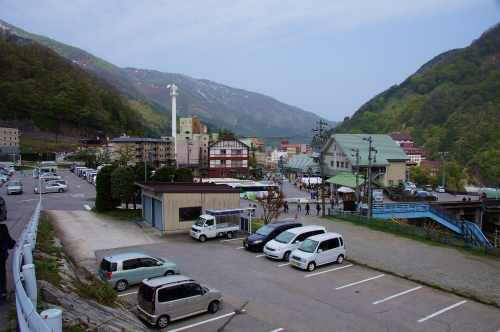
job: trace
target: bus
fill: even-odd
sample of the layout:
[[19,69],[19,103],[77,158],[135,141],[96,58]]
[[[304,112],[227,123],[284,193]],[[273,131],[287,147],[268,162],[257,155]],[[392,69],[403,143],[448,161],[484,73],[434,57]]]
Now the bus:
[[227,185],[229,186],[240,189],[244,192],[240,194],[240,198],[249,199],[254,199],[257,197],[266,197],[269,189],[273,187],[276,191],[278,188],[276,184],[272,182],[255,182],[251,183],[234,183]]

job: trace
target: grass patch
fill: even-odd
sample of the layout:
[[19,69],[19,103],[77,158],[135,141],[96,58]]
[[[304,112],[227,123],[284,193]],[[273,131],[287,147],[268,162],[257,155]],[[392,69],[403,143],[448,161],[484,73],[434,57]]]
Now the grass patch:
[[264,226],[264,221],[259,219],[253,219],[252,222],[252,233],[253,233],[260,228]]
[[102,211],[95,209],[97,208],[92,208],[92,211],[98,213],[102,214],[119,219],[120,220],[141,219],[142,221],[142,209],[114,209],[107,211]]
[[107,285],[97,278],[95,274],[91,274],[86,276],[86,281],[74,279],[74,285],[77,289],[76,292],[80,297],[92,300],[101,304],[106,305],[112,307],[116,307],[117,294],[115,290]]
[[39,258],[34,261],[36,275],[37,279],[41,279],[46,281],[59,288],[61,288],[61,284],[62,278],[59,274],[58,268],[61,264],[56,261],[56,259],[46,258]]

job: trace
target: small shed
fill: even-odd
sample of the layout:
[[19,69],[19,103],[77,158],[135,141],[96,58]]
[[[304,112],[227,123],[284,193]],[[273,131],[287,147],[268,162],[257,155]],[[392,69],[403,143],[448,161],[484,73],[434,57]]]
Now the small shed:
[[189,230],[196,219],[208,209],[215,209],[228,208],[240,205],[240,189],[209,183],[190,183],[168,182],[148,182],[138,181],[133,183],[141,188],[143,212],[141,217],[154,227],[158,228],[162,233],[176,231]]

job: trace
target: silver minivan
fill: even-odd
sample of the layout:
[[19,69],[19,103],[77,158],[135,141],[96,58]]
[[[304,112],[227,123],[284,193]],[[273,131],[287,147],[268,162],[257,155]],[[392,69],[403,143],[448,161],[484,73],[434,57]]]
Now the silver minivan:
[[137,252],[130,252],[128,253],[121,253],[107,256],[102,259],[99,268],[99,279],[109,286],[114,288],[118,291],[124,291],[127,286],[140,283],[145,278],[178,274],[179,270],[178,266],[170,260],[158,257],[153,257],[145,253]]
[[282,259],[289,262],[291,252],[299,248],[303,241],[311,236],[326,233],[325,227],[316,225],[306,226],[293,228],[283,232],[274,239],[268,242],[265,246],[263,251],[266,256],[275,259]]
[[341,234],[335,233],[329,233],[331,232],[310,237],[304,241],[298,249],[293,251],[290,256],[290,264],[293,266],[310,271],[313,271],[317,265],[318,266],[334,262],[341,264],[344,260],[345,254],[346,254],[344,241]]
[[159,328],[165,328],[170,322],[201,313],[205,312],[216,313],[222,302],[222,295],[218,290],[194,280],[189,277],[181,275],[160,277],[143,280],[139,288],[137,297],[138,303],[137,308],[140,316],[150,324],[155,325]]

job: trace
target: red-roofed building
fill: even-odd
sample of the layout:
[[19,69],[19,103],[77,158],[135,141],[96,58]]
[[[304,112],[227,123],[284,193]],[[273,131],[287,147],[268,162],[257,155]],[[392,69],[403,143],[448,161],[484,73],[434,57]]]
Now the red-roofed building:
[[226,177],[235,178],[248,178],[249,174],[249,148],[247,145],[236,139],[231,134],[214,143],[209,146],[209,177],[222,178]]
[[426,159],[426,153],[420,149],[413,146],[413,139],[410,135],[406,134],[396,133],[388,134],[393,140],[397,142],[403,151],[407,154],[410,159],[407,163],[408,166],[416,165],[419,166],[422,161]]

